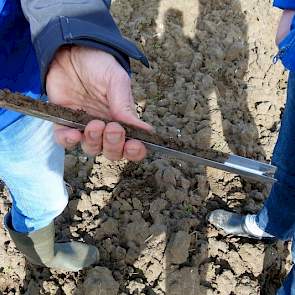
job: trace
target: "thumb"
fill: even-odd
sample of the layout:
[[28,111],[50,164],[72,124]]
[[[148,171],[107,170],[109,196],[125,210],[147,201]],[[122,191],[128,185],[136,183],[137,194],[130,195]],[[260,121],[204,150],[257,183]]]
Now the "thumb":
[[127,73],[121,68],[113,75],[111,75],[107,95],[109,103],[111,114],[114,120],[143,129],[147,131],[153,131],[153,127],[139,119],[136,111],[135,106],[134,99],[131,92],[131,82],[129,77]]

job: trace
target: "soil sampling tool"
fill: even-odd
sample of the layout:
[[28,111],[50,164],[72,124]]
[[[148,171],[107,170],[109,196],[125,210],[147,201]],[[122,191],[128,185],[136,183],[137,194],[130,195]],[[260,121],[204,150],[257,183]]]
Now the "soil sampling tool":
[[[212,150],[194,150],[184,147],[182,143],[177,141],[171,137],[164,138],[153,132],[149,132],[119,123],[126,129],[127,138],[132,138],[137,139],[143,142],[149,150],[165,157],[188,162],[195,165],[201,165],[215,168],[242,176],[257,181],[268,183],[273,183],[277,181],[274,177],[276,167],[272,165],[243,157]],[[12,93],[6,90],[0,90],[0,107],[53,122],[62,125],[78,129],[83,131],[88,122],[94,119],[100,119],[89,115],[83,111],[76,111],[60,106],[54,104],[32,99],[17,93]],[[103,119],[104,123],[108,121]]]

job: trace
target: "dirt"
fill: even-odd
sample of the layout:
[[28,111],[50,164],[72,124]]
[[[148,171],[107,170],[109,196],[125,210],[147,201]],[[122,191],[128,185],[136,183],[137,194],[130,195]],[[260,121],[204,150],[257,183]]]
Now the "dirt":
[[61,107],[51,103],[46,103],[42,101],[38,100],[34,100],[29,97],[21,95],[20,93],[12,93],[8,90],[0,90],[0,103],[1,107],[8,108],[12,107],[14,109],[18,111],[24,111],[26,115],[26,111],[32,111],[37,113],[35,114],[43,114],[60,117],[66,120],[75,122],[83,124],[87,124],[94,117],[92,117],[82,110],[77,110],[75,111],[68,108]]
[[[101,261],[98,266],[76,273],[62,273],[30,265],[16,249],[4,230],[0,230],[0,254],[1,258],[0,281],[0,291],[4,294],[80,294],[217,295],[274,295],[291,265],[288,243],[280,242],[265,244],[242,238],[227,236],[207,224],[206,217],[209,212],[217,208],[225,208],[241,213],[256,213],[262,206],[270,187],[259,183],[250,182],[237,176],[213,169],[208,169],[173,160],[163,159],[151,154],[141,163],[129,163],[124,160],[113,163],[100,156],[89,158],[78,150],[67,152],[65,166],[65,178],[69,185],[70,204],[57,220],[57,240],[64,241],[71,239],[83,241],[96,245],[101,252]],[[280,124],[280,120],[284,106],[287,74],[280,65],[272,65],[272,58],[276,53],[274,38],[278,13],[271,8],[269,1],[207,0],[182,1],[178,0],[147,1],[139,0],[116,0],[113,4],[112,11],[124,34],[138,43],[150,59],[151,69],[146,69],[134,62],[133,89],[138,111],[144,120],[152,124],[163,138],[171,138],[180,143],[181,147],[194,151],[212,149],[226,153],[230,152],[264,161],[270,160]],[[0,202],[1,217],[10,206],[4,187]]]
[[[0,90],[0,105],[1,107],[20,112],[24,114],[30,115],[49,120],[55,123],[63,124],[70,127],[75,127],[83,131],[85,127],[91,120],[98,119],[103,120],[108,124],[109,120],[99,118],[88,115],[84,110],[74,110],[51,103],[46,101],[36,100],[18,93],[13,93],[6,89],[4,90]],[[183,141],[175,139],[172,137],[161,136],[161,133],[157,133],[156,130],[148,131],[136,128],[132,126],[128,126],[125,124],[120,122],[126,130],[126,136],[132,138],[174,149],[199,156],[205,157],[212,160],[223,162],[227,159],[227,155],[219,151],[204,149],[191,150],[185,147]],[[77,123],[80,125],[68,125],[69,122],[74,124]],[[63,122],[55,121],[58,119],[63,119]],[[163,154],[161,155],[165,156],[165,152],[160,154]],[[170,158],[167,154],[166,157]]]

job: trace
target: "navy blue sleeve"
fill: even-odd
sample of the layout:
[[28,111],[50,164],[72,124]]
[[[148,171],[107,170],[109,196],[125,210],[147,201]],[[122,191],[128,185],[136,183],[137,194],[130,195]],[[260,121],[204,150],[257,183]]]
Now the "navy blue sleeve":
[[295,11],[295,1],[293,0],[274,0],[273,6],[274,5],[276,7],[283,9],[288,9],[292,10],[294,9]]

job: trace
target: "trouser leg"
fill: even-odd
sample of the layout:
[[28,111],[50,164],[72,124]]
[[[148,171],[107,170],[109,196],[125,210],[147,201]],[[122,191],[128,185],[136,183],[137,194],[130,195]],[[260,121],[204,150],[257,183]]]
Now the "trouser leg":
[[[256,217],[256,221],[259,227],[268,233],[273,235],[280,239],[287,240],[294,238],[295,226],[295,73],[290,73],[289,77],[287,95],[287,99],[278,139],[276,145],[273,156],[273,164],[277,166],[278,169],[276,175],[278,182],[273,185],[271,192],[263,207]],[[278,291],[276,295],[295,295],[295,268],[293,266],[282,286]],[[295,245],[293,241],[292,246],[292,254],[294,260],[295,250]]]
[[25,117],[7,128],[0,133],[0,173],[10,190],[13,203],[11,212],[5,218],[6,227],[16,246],[32,263],[61,270],[77,271],[96,263],[99,259],[98,249],[94,246],[79,242],[55,243],[54,238],[54,226],[53,219],[62,212],[68,201],[68,197],[63,180],[64,158],[64,149],[55,143],[53,136],[53,127],[51,123],[31,118]]
[[280,239],[292,239],[295,228],[295,73],[290,73],[288,84],[287,100],[278,139],[276,145],[273,156],[273,164],[277,166],[278,169],[276,175],[278,182],[274,184],[270,194],[261,211],[257,214],[256,221],[259,227],[268,233],[275,236]]
[[278,290],[276,294],[279,295],[295,295],[295,267],[293,266],[286,279],[284,282],[282,287]]
[[67,204],[68,200],[67,192],[63,181],[64,163],[64,149],[55,143],[53,136],[53,124],[48,122],[33,118],[25,117],[16,122],[12,125],[0,132],[0,174],[10,191],[12,199],[12,207],[11,212],[13,228],[19,232],[29,232],[37,230],[46,226],[57,216],[61,213]]

